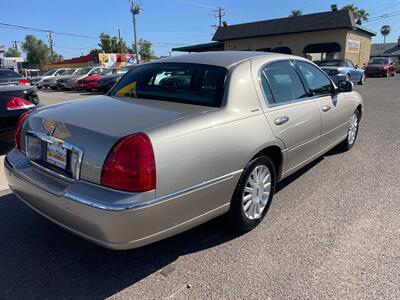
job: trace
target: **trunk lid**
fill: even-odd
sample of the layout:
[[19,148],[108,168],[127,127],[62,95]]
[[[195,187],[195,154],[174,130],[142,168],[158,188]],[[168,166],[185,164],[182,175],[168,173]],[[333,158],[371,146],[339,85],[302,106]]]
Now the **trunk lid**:
[[177,120],[216,109],[212,107],[198,106],[178,103],[144,99],[138,99],[102,96],[74,101],[40,109],[29,118],[29,123],[26,129],[38,131],[43,133],[51,132],[54,127],[54,136],[60,139],[79,147],[84,151],[81,170],[81,179],[96,183],[100,183],[101,170],[105,159],[112,146],[122,137],[173,122]]

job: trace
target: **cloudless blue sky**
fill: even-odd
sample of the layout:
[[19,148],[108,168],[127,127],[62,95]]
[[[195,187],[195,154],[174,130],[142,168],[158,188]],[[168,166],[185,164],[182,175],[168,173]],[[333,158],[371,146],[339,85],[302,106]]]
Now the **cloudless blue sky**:
[[[289,16],[291,9],[301,9],[306,14],[330,10],[330,4],[335,3],[340,7],[350,3],[367,10],[370,14],[371,21],[362,25],[377,32],[377,36],[373,38],[373,42],[384,42],[379,32],[381,26],[387,24],[391,26],[392,30],[386,42],[396,42],[400,34],[400,14],[386,18],[379,17],[389,13],[400,12],[400,0],[358,0],[354,1],[340,0],[332,1],[310,0],[173,0],[142,0],[143,12],[137,19],[138,37],[147,39],[153,42],[156,55],[167,55],[171,48],[198,43],[210,42],[215,29],[211,26],[217,24],[217,20],[214,16],[213,10],[219,6],[226,8],[226,15],[224,19],[230,24],[234,24]],[[132,38],[132,23],[128,0],[0,0],[0,22],[45,29],[61,32],[98,36],[100,32],[105,32],[117,36],[117,27],[122,27],[122,37],[131,44]],[[74,57],[86,53],[97,46],[98,39],[72,37],[55,34],[53,38],[55,43],[55,50],[66,58]],[[26,34],[33,34],[38,38],[48,41],[45,33],[11,29],[0,26],[0,44],[5,44],[8,49],[12,40],[23,41]]]

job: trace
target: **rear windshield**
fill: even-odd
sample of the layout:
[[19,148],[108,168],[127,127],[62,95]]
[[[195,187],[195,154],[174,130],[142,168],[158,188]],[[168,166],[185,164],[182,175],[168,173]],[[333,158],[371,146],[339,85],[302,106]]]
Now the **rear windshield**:
[[372,64],[388,64],[389,62],[389,60],[385,58],[375,58],[371,59],[369,63]]
[[321,61],[317,62],[317,65],[321,66],[319,67],[328,66],[343,66],[343,61],[335,60],[333,61]]
[[140,66],[128,72],[109,93],[110,96],[140,98],[151,99],[165,101],[217,107],[221,106],[225,80],[227,70],[221,67],[197,64],[179,63],[153,63]]
[[0,70],[0,77],[5,77],[9,78],[16,77],[18,78],[23,77],[21,75],[13,71],[5,69]]

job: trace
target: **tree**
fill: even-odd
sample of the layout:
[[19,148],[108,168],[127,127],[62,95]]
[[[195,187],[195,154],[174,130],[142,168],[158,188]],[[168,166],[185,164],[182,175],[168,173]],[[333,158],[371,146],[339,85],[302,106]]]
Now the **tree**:
[[386,37],[390,34],[391,30],[391,27],[388,25],[383,25],[380,30],[381,33],[384,38],[384,43],[386,43]]
[[26,59],[30,66],[40,67],[46,64],[52,63],[63,59],[63,57],[54,51],[52,56],[49,47],[41,40],[32,35],[26,35],[25,40],[22,44],[22,48],[26,55]]
[[294,9],[290,12],[292,13],[288,16],[291,17],[300,16],[302,15],[302,11],[298,9]]
[[369,16],[369,13],[364,10],[357,7],[353,4],[349,4],[345,6],[341,9],[346,9],[350,11],[352,13],[357,24],[360,25],[362,24],[362,21],[367,21]]
[[39,67],[48,63],[49,63],[49,59],[50,51],[49,47],[41,40],[38,39],[32,35],[27,35],[26,37],[25,35],[25,40],[22,45],[22,49],[26,54],[26,58],[28,62],[31,66],[34,66]]
[[121,38],[119,41],[117,37],[112,37],[108,34],[102,32],[99,37],[100,41],[99,45],[98,43],[99,48],[93,49],[89,52],[96,54],[97,53],[105,52],[103,53],[130,53],[132,50],[127,46],[125,41]]
[[12,47],[10,47],[4,55],[6,57],[20,57],[21,55],[21,54],[16,48]]
[[149,61],[154,57],[154,53],[152,49],[152,43],[149,41],[144,39],[140,39],[138,43],[139,50],[139,54],[142,61]]

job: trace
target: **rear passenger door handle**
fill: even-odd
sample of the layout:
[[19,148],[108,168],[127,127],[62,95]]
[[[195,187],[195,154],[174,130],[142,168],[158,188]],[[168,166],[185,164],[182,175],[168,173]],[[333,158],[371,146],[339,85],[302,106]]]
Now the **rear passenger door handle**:
[[322,109],[323,112],[326,112],[330,110],[331,108],[331,106],[323,106]]
[[276,125],[280,125],[284,124],[289,121],[289,117],[285,116],[283,116],[276,118],[274,121],[274,122]]

